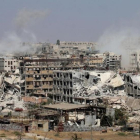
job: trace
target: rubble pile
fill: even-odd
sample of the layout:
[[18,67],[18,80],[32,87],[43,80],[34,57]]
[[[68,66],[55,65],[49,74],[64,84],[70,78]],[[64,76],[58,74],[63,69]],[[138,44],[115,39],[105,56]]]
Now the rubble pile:
[[0,105],[1,113],[6,112],[14,112],[16,108],[19,108],[23,110],[27,110],[26,109],[24,102],[21,97],[20,88],[20,84],[24,82],[24,80],[20,80],[20,77],[19,70],[16,70],[15,73],[11,73],[3,72],[0,76],[0,87],[1,85],[0,92],[1,96],[0,97]]
[[[115,109],[119,109],[122,108],[126,110],[128,114],[129,120],[131,122],[137,122],[140,118],[140,99],[138,98],[129,96],[127,92],[126,91],[128,90],[126,85],[125,78],[120,76],[118,73],[111,71],[79,71],[83,74],[80,75],[78,72],[73,75],[74,82],[74,86],[75,92],[73,93],[75,97],[78,97],[87,98],[93,99],[93,98],[98,100],[98,105],[107,105],[107,106]],[[136,79],[140,79],[139,78],[139,75],[129,75],[129,81],[133,84],[135,85],[136,83]],[[133,89],[129,91],[138,95],[139,91],[135,93],[135,87],[134,85]],[[139,85],[137,80],[137,86]],[[132,80],[130,79],[131,77],[132,79]]]
[[115,92],[117,94],[124,93],[124,81],[123,81],[121,76],[120,75],[116,73],[111,71],[103,72],[97,72],[91,71],[93,72],[85,72],[84,75],[86,77],[74,77],[74,86],[76,89],[74,95],[78,97],[93,97],[110,96],[114,96]]

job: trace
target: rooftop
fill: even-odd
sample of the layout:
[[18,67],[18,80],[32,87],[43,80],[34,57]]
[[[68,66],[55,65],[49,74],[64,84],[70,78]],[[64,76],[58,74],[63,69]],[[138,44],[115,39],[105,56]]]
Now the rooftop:
[[89,105],[84,105],[74,104],[62,103],[61,103],[59,104],[45,105],[44,106],[45,108],[56,109],[65,110],[69,110],[81,108],[89,107]]

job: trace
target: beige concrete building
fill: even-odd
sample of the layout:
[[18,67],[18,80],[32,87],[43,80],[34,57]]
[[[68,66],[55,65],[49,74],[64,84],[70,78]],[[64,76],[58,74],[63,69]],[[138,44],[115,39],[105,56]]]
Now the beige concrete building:
[[33,121],[32,124],[32,130],[37,130],[47,132],[49,131],[49,124],[48,120],[35,120],[37,121]]
[[53,71],[48,69],[47,66],[25,66],[25,93],[28,94],[36,94],[36,96],[47,96],[47,93],[52,92],[53,86]]
[[129,57],[130,59],[130,70],[138,70],[139,72],[140,62],[140,50],[135,51],[131,52]]
[[0,58],[0,71],[7,71],[5,72],[15,71],[19,66],[19,61],[17,59],[11,58]]

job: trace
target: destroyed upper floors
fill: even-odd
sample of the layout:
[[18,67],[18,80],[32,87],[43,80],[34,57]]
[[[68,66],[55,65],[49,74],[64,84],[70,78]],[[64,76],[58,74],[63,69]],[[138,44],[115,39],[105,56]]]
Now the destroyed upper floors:
[[62,102],[79,103],[84,103],[82,104],[91,103],[97,104],[97,97],[105,96],[109,95],[113,96],[115,94],[119,94],[118,91],[118,90],[123,93],[124,91],[124,82],[119,74],[116,73],[112,71],[95,71],[75,70],[63,71],[57,70],[53,72],[53,92],[50,94],[54,100]]

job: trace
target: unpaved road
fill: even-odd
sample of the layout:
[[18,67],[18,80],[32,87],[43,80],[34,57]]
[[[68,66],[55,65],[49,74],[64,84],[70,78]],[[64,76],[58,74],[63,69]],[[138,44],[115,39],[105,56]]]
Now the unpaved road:
[[[73,134],[77,134],[78,138],[82,138],[82,140],[91,140],[91,132],[59,132],[61,133],[53,132],[42,133],[40,132],[35,132],[41,135],[46,136],[48,138],[50,138],[56,140],[70,140],[73,138],[71,137],[75,135]],[[122,132],[114,132],[110,131],[106,133],[96,132],[92,132],[93,138],[93,140],[140,140],[138,136],[136,136],[132,133],[122,133],[126,135],[125,136],[121,136],[117,134]]]

